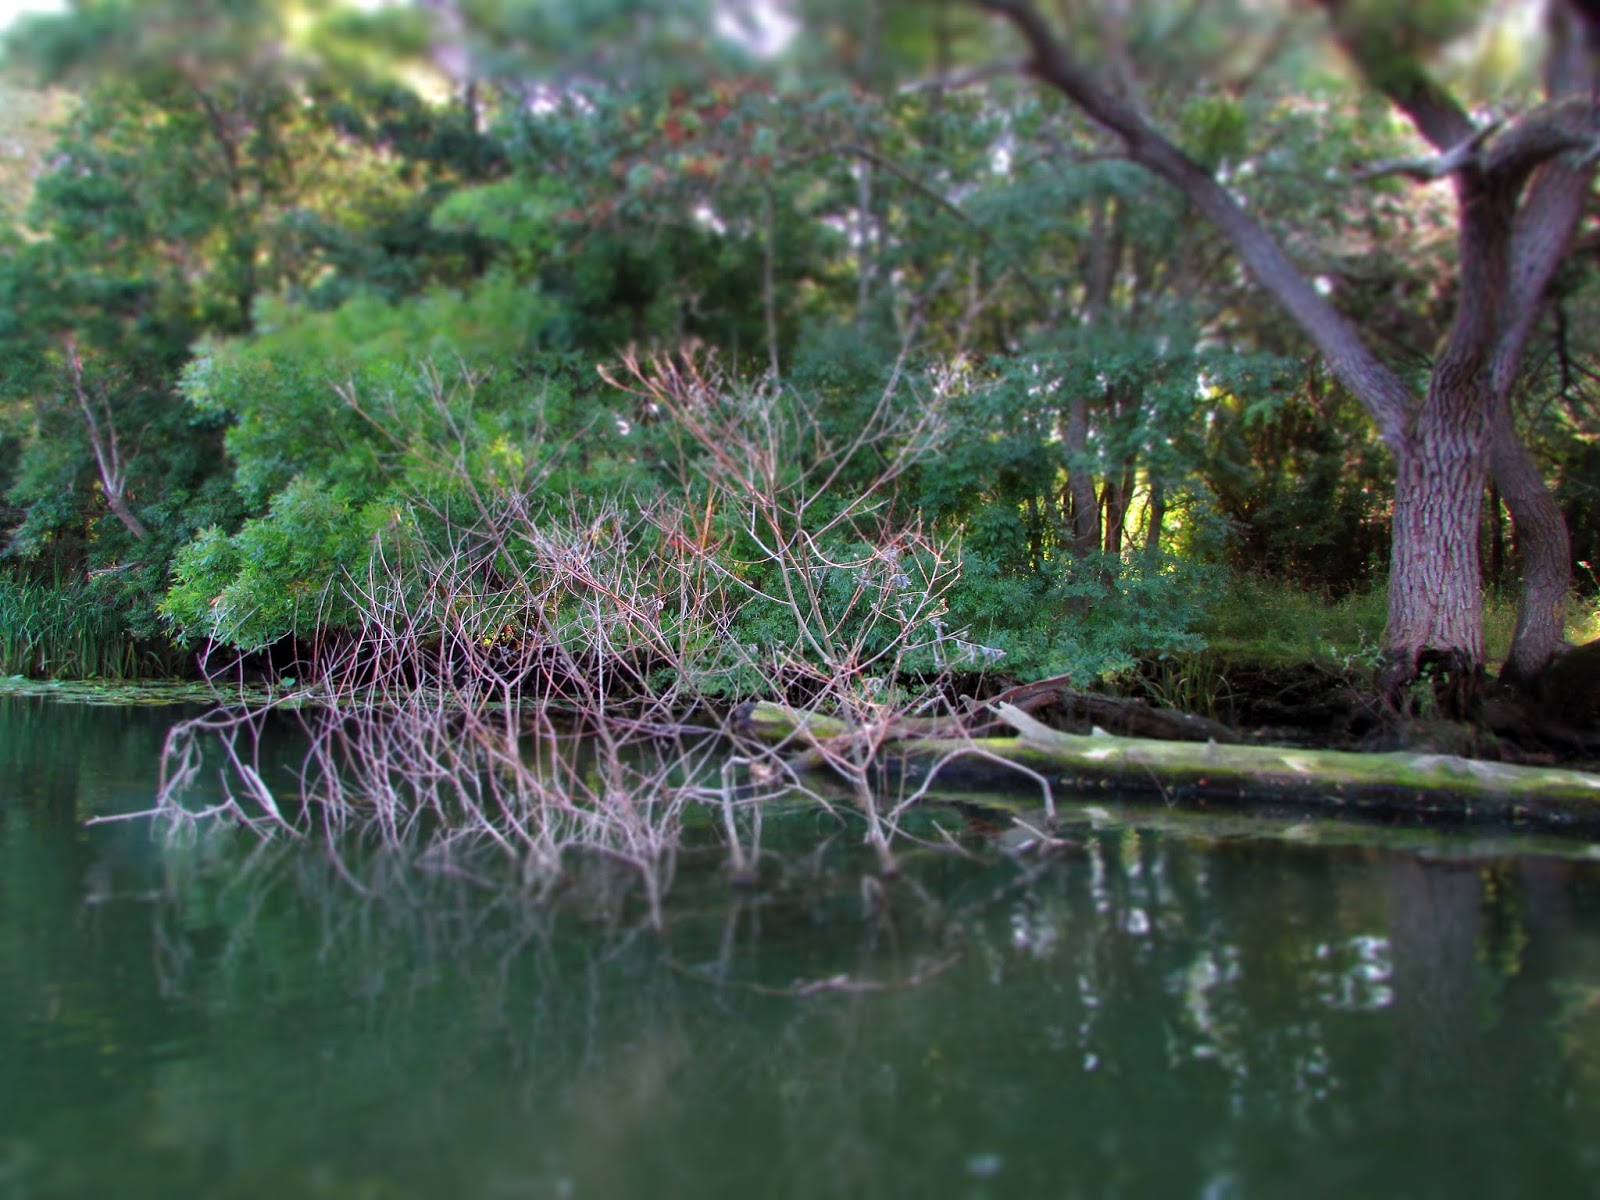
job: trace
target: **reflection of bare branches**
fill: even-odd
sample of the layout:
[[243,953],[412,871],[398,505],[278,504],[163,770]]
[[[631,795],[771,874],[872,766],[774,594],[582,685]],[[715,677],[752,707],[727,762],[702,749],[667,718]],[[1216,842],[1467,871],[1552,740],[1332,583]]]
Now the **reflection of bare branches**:
[[693,978],[720,986],[737,988],[757,995],[780,997],[805,997],[828,993],[847,993],[854,994],[909,990],[920,986],[944,973],[961,961],[962,955],[958,953],[943,958],[905,977],[893,980],[861,979],[845,974],[797,982],[787,987],[775,987],[754,982],[738,982],[713,978],[669,958],[668,964],[672,969]]

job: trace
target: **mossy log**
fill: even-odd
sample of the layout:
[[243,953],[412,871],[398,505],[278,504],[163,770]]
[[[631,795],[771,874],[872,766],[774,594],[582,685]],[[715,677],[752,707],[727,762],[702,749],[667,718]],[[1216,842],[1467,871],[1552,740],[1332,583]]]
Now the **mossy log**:
[[[962,737],[929,721],[926,734],[907,722],[875,733],[884,767],[902,771],[936,770],[949,783],[997,789],[1038,788],[1041,777],[1060,793],[1104,790],[1150,793],[1164,801],[1198,808],[1214,804],[1257,807],[1278,804],[1438,822],[1523,824],[1600,834],[1600,776],[1576,771],[1508,765],[1442,754],[1396,752],[1364,753],[1068,734],[1048,727],[1013,706],[1000,703],[992,711],[1016,732],[1016,737]],[[832,755],[816,752],[853,735],[843,722],[762,702],[742,713],[745,734],[770,745],[795,747],[799,766],[825,767]]]

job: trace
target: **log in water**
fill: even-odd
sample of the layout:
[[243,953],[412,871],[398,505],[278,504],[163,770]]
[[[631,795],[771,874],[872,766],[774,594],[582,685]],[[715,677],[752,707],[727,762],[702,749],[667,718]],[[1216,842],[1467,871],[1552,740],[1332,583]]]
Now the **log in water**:
[[[991,709],[1017,736],[965,738],[951,735],[952,726],[908,726],[877,732],[886,766],[937,771],[947,780],[1036,788],[1039,775],[1057,789],[1137,791],[1192,806],[1284,802],[1386,816],[1408,816],[1439,821],[1530,824],[1579,832],[1600,832],[1600,775],[1570,770],[1510,765],[1435,753],[1368,753],[1070,734],[1050,728],[1014,706],[1002,703]],[[857,735],[834,719],[765,702],[749,707],[741,724],[746,735],[769,745],[795,745],[797,765],[825,768],[829,756],[805,752]]]

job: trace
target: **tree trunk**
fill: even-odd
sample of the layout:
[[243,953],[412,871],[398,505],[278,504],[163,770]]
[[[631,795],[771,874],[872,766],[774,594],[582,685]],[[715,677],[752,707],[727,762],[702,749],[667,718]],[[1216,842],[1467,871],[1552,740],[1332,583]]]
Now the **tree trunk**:
[[1565,640],[1565,608],[1571,581],[1571,542],[1565,517],[1516,431],[1508,408],[1502,405],[1495,424],[1491,455],[1495,480],[1513,520],[1522,561],[1523,578],[1516,630],[1510,652],[1499,677],[1503,683],[1526,690],[1547,666],[1569,648]]
[[1501,681],[1526,691],[1545,668],[1569,648],[1564,638],[1564,607],[1571,584],[1572,559],[1570,533],[1565,517],[1514,426],[1513,402],[1524,349],[1542,309],[1541,299],[1569,244],[1589,200],[1593,171],[1586,154],[1581,160],[1558,160],[1548,164],[1535,176],[1517,219],[1511,292],[1506,301],[1511,322],[1497,349],[1492,372],[1496,401],[1491,463],[1497,486],[1511,516],[1523,572],[1517,627]]
[[1073,551],[1081,556],[1099,549],[1101,541],[1100,510],[1093,476],[1087,466],[1089,422],[1087,398],[1079,394],[1069,402],[1063,437],[1063,449],[1067,464],[1067,478],[1072,524]]
[[[1522,360],[1526,338],[1548,282],[1567,247],[1595,171],[1594,140],[1595,55],[1571,28],[1569,7],[1552,0],[1551,104],[1538,106],[1504,126],[1482,124],[1381,27],[1381,8],[1321,0],[1336,38],[1371,85],[1407,117],[1438,156],[1427,162],[1386,166],[1420,179],[1451,178],[1457,194],[1458,306],[1446,346],[1420,409],[1407,382],[1376,356],[1359,331],[1314,288],[1280,243],[1218,179],[1159,131],[1128,92],[1110,86],[1059,36],[1034,0],[975,0],[978,6],[1006,18],[1029,46],[1025,71],[1055,89],[1119,139],[1126,156],[1175,186],[1230,243],[1245,268],[1314,342],[1332,371],[1362,404],[1398,461],[1385,691],[1397,701],[1429,666],[1441,671],[1448,688],[1438,697],[1451,713],[1470,714],[1483,676],[1478,525],[1491,437]],[[1542,510],[1534,488],[1520,489],[1515,456],[1506,456],[1510,473],[1499,481],[1522,540],[1525,515],[1538,524]],[[1532,603],[1523,657],[1536,660],[1549,610]],[[1587,103],[1573,95],[1579,82],[1590,84]],[[1543,539],[1533,528],[1524,544]]]
[[1398,712],[1413,707],[1407,686],[1422,675],[1433,674],[1436,700],[1448,716],[1472,715],[1481,697],[1484,657],[1479,535],[1488,450],[1484,397],[1473,375],[1435,374],[1425,406],[1397,450],[1397,473],[1392,532],[1391,572],[1386,650],[1390,659],[1379,679],[1385,695]]
[[1153,559],[1159,557],[1161,550],[1161,538],[1167,507],[1166,493],[1163,483],[1158,479],[1151,479],[1147,518],[1148,519],[1145,536],[1145,555]]
[[97,396],[91,394],[91,385],[87,383],[74,334],[68,334],[63,340],[69,378],[83,418],[86,433],[98,468],[102,495],[114,516],[135,539],[142,541],[149,537],[147,529],[126,502],[127,466],[122,457],[120,437],[110,403],[103,393]]
[[1299,804],[1336,811],[1429,820],[1535,826],[1572,832],[1600,829],[1600,776],[1576,771],[1508,765],[1433,753],[1371,753],[1070,734],[1047,727],[1016,706],[1004,702],[992,706],[996,717],[1017,731],[1017,737],[920,736],[911,728],[905,737],[885,736],[883,729],[854,730],[840,722],[764,701],[740,712],[738,734],[769,747],[793,747],[788,766],[797,771],[829,770],[849,752],[838,744],[859,741],[890,766],[931,768],[954,777],[963,765],[975,766],[966,781],[993,795],[1009,785],[1032,789],[1047,780],[1053,788],[1100,797],[1109,786],[1125,794],[1145,792],[1165,804],[1213,808],[1228,803]]
[[1122,547],[1122,535],[1127,503],[1121,478],[1107,477],[1102,489],[1105,509],[1103,537],[1105,554],[1114,557],[1120,555]]

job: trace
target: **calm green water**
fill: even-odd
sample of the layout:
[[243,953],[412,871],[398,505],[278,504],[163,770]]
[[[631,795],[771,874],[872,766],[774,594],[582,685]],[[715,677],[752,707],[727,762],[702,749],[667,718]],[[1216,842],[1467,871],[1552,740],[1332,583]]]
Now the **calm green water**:
[[1082,844],[1051,864],[1020,865],[974,839],[975,860],[926,853],[879,905],[863,904],[861,856],[812,815],[795,816],[777,835],[793,851],[757,893],[733,894],[710,861],[685,863],[664,937],[642,930],[618,879],[596,874],[555,910],[372,858],[344,878],[313,849],[266,848],[229,833],[194,846],[167,846],[141,823],[83,827],[83,818],[147,805],[169,711],[97,708],[0,697],[0,1197],[474,1197],[1063,1196],[1067,1197],[1580,1196],[1600,1194],[1600,864],[1504,843],[1439,841],[1431,850],[1348,844],[1313,825],[1288,842],[1242,836],[1232,823],[1102,814],[1070,831]]

